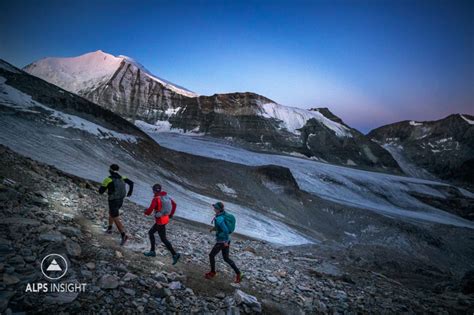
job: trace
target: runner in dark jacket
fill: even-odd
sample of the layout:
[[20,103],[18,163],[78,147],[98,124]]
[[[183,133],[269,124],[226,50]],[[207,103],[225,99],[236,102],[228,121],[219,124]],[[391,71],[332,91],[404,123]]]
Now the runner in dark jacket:
[[[109,222],[108,227],[106,231],[108,233],[112,233],[112,227],[114,222],[118,229],[121,234],[121,245],[124,245],[128,238],[128,236],[126,235],[124,227],[120,219],[120,213],[119,211],[123,204],[124,196],[130,197],[133,192],[133,187],[134,183],[129,179],[118,174],[119,166],[115,164],[112,164],[109,170],[110,176],[104,179],[103,183],[99,189],[99,193],[103,194],[106,190],[108,194],[109,214]],[[126,183],[129,187],[128,193],[126,195],[125,187]]]

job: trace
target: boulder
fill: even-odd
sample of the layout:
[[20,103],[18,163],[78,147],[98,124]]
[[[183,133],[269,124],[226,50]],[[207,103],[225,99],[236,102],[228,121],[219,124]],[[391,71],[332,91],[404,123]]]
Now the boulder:
[[69,237],[77,237],[81,236],[82,233],[80,229],[79,229],[73,227],[63,226],[58,228],[59,232],[60,232],[65,235]]
[[5,273],[4,275],[3,273],[3,280],[4,284],[9,285],[18,284],[16,283],[20,282],[20,279],[14,275],[9,274]]
[[86,267],[90,270],[96,269],[95,268],[95,263],[93,262],[88,262],[87,264],[86,262]]
[[177,281],[172,281],[174,282],[169,283],[169,289],[174,290],[178,290],[182,288],[182,286],[181,282]]
[[136,292],[134,289],[126,288],[122,288],[123,291],[127,294],[131,296],[135,296]]
[[39,239],[40,241],[55,242],[62,242],[67,238],[62,234],[61,233],[54,231],[49,231],[51,232],[47,232],[40,234]]
[[68,239],[65,243],[68,254],[74,257],[78,257],[81,256],[82,250],[79,244],[73,241]]
[[0,312],[4,312],[6,309],[10,300],[15,294],[15,292],[11,291],[1,291],[0,294]]
[[158,273],[153,277],[158,281],[164,283],[168,283],[168,280],[166,276],[162,273]]
[[129,272],[128,272],[123,276],[122,281],[127,282],[135,279],[139,277],[134,274]]
[[167,288],[161,287],[163,288],[158,289],[158,296],[162,298],[165,298],[172,295],[171,292],[171,290]]
[[99,286],[103,289],[114,289],[118,287],[119,285],[118,278],[112,275],[105,275],[101,277],[99,281]]
[[249,307],[254,311],[260,313],[262,310],[261,304],[258,300],[257,298],[238,289],[237,289],[234,294],[235,302],[239,305],[243,304]]
[[44,302],[48,304],[60,304],[58,305],[67,304],[72,302],[78,297],[79,293],[80,292],[63,292],[59,293],[49,294],[45,297]]

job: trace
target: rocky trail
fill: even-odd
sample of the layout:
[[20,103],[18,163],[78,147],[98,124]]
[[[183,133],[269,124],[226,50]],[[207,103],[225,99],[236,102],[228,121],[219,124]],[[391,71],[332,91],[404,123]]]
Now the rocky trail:
[[[105,234],[103,230],[107,219],[106,198],[97,193],[98,184],[66,174],[54,168],[21,156],[2,146],[0,150],[0,313],[5,314],[40,313],[77,314],[200,313],[237,314],[244,313],[293,314],[420,313],[471,313],[474,309],[474,297],[472,293],[472,275],[458,285],[448,285],[439,291],[421,288],[366,267],[343,246],[331,243],[296,247],[278,247],[266,242],[234,235],[230,255],[246,275],[242,284],[234,284],[232,271],[219,256],[217,260],[218,277],[206,281],[203,276],[208,270],[208,254],[214,243],[213,235],[208,230],[209,226],[177,218],[168,225],[167,235],[174,246],[183,255],[176,266],[171,266],[171,256],[158,242],[157,258],[145,258],[142,253],[148,249],[148,231],[154,220],[143,215],[143,208],[127,200],[123,206],[122,219],[131,237],[124,247],[119,246],[119,233]],[[25,292],[26,283],[47,281],[40,272],[41,259],[51,252],[67,256],[69,267],[67,275],[59,281],[87,283],[87,292],[50,294]]]

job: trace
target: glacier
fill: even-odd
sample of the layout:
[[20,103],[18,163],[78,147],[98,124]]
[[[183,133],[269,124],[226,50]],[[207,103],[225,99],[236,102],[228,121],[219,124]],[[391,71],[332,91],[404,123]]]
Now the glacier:
[[[413,192],[444,198],[447,194],[442,190],[450,185],[436,181],[361,170],[339,166],[297,157],[255,152],[244,149],[224,140],[207,137],[194,137],[184,134],[165,132],[155,132],[150,129],[144,129],[158,144],[174,150],[213,158],[241,164],[255,166],[272,164],[289,168],[301,189],[324,199],[342,204],[372,211],[390,217],[403,219],[452,225],[461,227],[474,228],[474,223],[423,203],[408,193]],[[469,193],[464,190],[459,191],[464,194]]]
[[[108,174],[109,165],[116,161],[120,161],[121,172],[135,182],[136,188],[131,200],[147,208],[152,197],[151,186],[158,181],[178,203],[177,216],[193,221],[210,224],[214,214],[211,206],[216,200],[212,198],[193,192],[166,178],[162,175],[169,173],[165,170],[154,168],[144,161],[138,160],[129,153],[130,146],[126,147],[122,144],[136,145],[136,139],[129,135],[120,134],[82,118],[60,112],[33,100],[30,96],[8,85],[3,77],[0,80],[0,143],[25,156],[56,167],[61,170],[74,175],[100,183]],[[236,230],[240,234],[282,245],[298,245],[318,242],[318,240],[307,237],[279,221],[236,203],[226,202],[226,208],[240,218]],[[108,131],[110,137],[104,137],[104,132],[96,132],[97,130]],[[104,209],[107,202],[104,197]]]

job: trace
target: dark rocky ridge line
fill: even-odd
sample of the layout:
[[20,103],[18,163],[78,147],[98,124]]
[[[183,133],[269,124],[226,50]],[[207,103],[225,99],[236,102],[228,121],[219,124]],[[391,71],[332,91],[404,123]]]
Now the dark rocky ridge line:
[[[474,188],[474,177],[469,175],[474,174],[474,125],[469,123],[458,114],[454,114],[436,121],[425,121],[421,122],[407,121],[402,121],[377,128],[369,132],[367,136],[382,145],[388,146],[388,149],[393,148],[410,163],[433,174],[442,179],[452,182],[461,184],[472,189]],[[468,119],[474,121],[474,116],[464,115]]]

